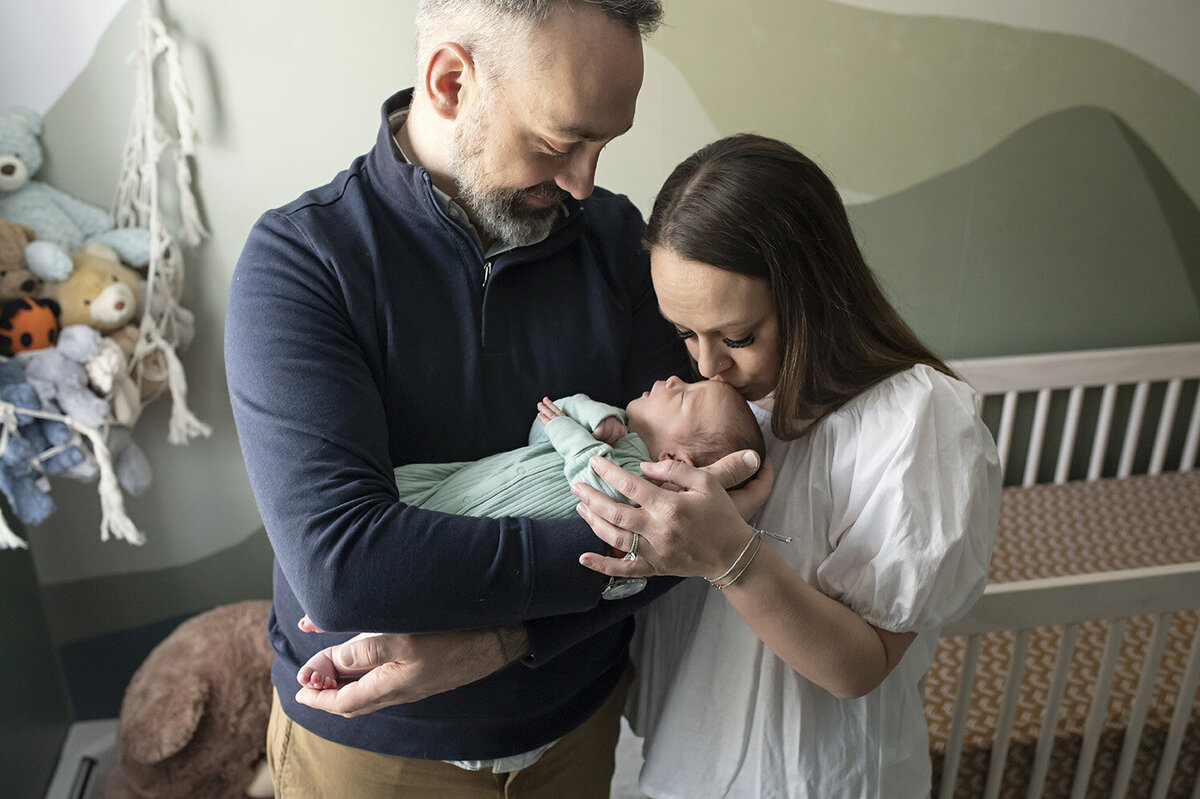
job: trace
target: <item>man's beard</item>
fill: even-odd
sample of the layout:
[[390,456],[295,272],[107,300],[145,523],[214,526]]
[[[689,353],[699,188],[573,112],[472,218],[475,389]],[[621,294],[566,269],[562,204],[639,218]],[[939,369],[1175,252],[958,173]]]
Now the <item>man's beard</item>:
[[[485,119],[489,109],[481,107],[472,117],[458,126],[451,141],[448,154],[449,171],[458,188],[457,201],[464,206],[481,232],[507,246],[515,247],[536,243],[548,235],[560,213],[558,205],[570,195],[553,183],[543,184],[530,188],[488,188],[486,182],[487,174],[482,165],[482,156],[488,131]],[[532,208],[522,202],[529,196],[544,197],[554,202],[546,208]]]

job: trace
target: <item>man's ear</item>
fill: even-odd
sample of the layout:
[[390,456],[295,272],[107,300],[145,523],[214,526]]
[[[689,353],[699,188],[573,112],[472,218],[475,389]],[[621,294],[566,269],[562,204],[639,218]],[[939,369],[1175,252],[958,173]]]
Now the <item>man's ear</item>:
[[461,110],[465,94],[469,92],[475,81],[475,72],[473,60],[469,52],[459,44],[452,42],[445,42],[436,46],[426,65],[424,80],[424,89],[433,111],[445,120],[454,120]]
[[681,462],[691,466],[695,466],[692,458],[689,453],[681,449],[665,449],[658,454],[658,461],[669,459]]

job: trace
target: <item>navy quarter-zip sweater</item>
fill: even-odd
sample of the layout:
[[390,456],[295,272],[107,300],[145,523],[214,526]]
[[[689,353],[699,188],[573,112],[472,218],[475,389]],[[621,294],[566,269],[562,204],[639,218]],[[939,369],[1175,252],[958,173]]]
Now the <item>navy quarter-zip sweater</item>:
[[[600,189],[579,204],[545,241],[485,260],[472,236],[446,216],[434,196],[428,172],[405,162],[394,144],[387,117],[410,102],[411,90],[387,100],[376,146],[328,184],[262,216],[250,233],[230,286],[225,335],[226,368],[232,406],[252,488],[276,557],[269,635],[276,653],[272,676],[287,716],[326,739],[373,751],[436,759],[485,759],[522,753],[559,737],[587,718],[607,698],[625,667],[632,610],[657,592],[649,589],[641,599],[600,602],[603,577],[578,565],[579,554],[606,548],[581,520],[471,519],[402,505],[397,497],[392,468],[405,463],[473,460],[523,444],[541,397],[583,393],[620,407],[659,378],[687,369],[682,343],[659,315],[641,243],[642,217],[628,200]],[[296,671],[317,650],[348,637],[300,633],[295,624],[305,612],[324,630],[416,633],[528,623],[532,655],[482,681],[418,702],[348,720],[295,703]]]

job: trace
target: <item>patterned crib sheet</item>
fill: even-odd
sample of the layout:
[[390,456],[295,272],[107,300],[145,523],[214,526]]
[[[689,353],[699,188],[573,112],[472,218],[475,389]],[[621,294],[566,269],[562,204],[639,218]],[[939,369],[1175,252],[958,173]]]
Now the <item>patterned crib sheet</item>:
[[[1200,561],[1200,470],[1156,475],[1005,489],[989,580],[1000,582]],[[981,796],[1008,675],[1015,632],[984,635],[956,785],[955,797]],[[1090,703],[1110,625],[1107,621],[1080,624],[1044,793],[1048,797],[1069,796]],[[1052,626],[1032,633],[1000,795],[1024,798],[1063,630]],[[1197,629],[1200,612],[1174,614],[1128,795],[1148,796]],[[1152,617],[1134,617],[1128,620],[1087,796],[1108,796],[1153,628]],[[949,736],[966,638],[941,639],[926,685],[926,713],[929,720],[935,791],[940,782],[942,757]],[[1182,698],[1193,706],[1169,795],[1188,796],[1200,765],[1200,702],[1195,696]]]

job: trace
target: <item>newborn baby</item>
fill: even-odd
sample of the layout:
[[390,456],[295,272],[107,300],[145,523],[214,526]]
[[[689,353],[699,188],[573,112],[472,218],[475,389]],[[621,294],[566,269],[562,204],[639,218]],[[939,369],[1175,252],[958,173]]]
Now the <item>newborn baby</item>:
[[[675,459],[701,468],[743,448],[755,450],[761,463],[764,456],[763,436],[748,404],[732,386],[715,380],[692,383],[673,377],[658,382],[622,410],[577,394],[554,402],[547,398],[538,403],[537,419],[532,426],[528,445],[471,462],[402,465],[394,470],[401,503],[468,516],[492,517],[567,518],[573,514],[577,501],[571,491],[571,484],[582,481],[618,500],[625,500],[591,470],[587,460],[598,454],[639,475],[642,461]],[[336,689],[342,680],[360,676],[337,668],[334,645],[316,654],[297,673],[302,685],[317,690]],[[639,591],[645,580],[638,578],[636,583],[614,582],[606,590],[606,598],[619,598]],[[323,632],[305,616],[298,625],[306,632]]]

